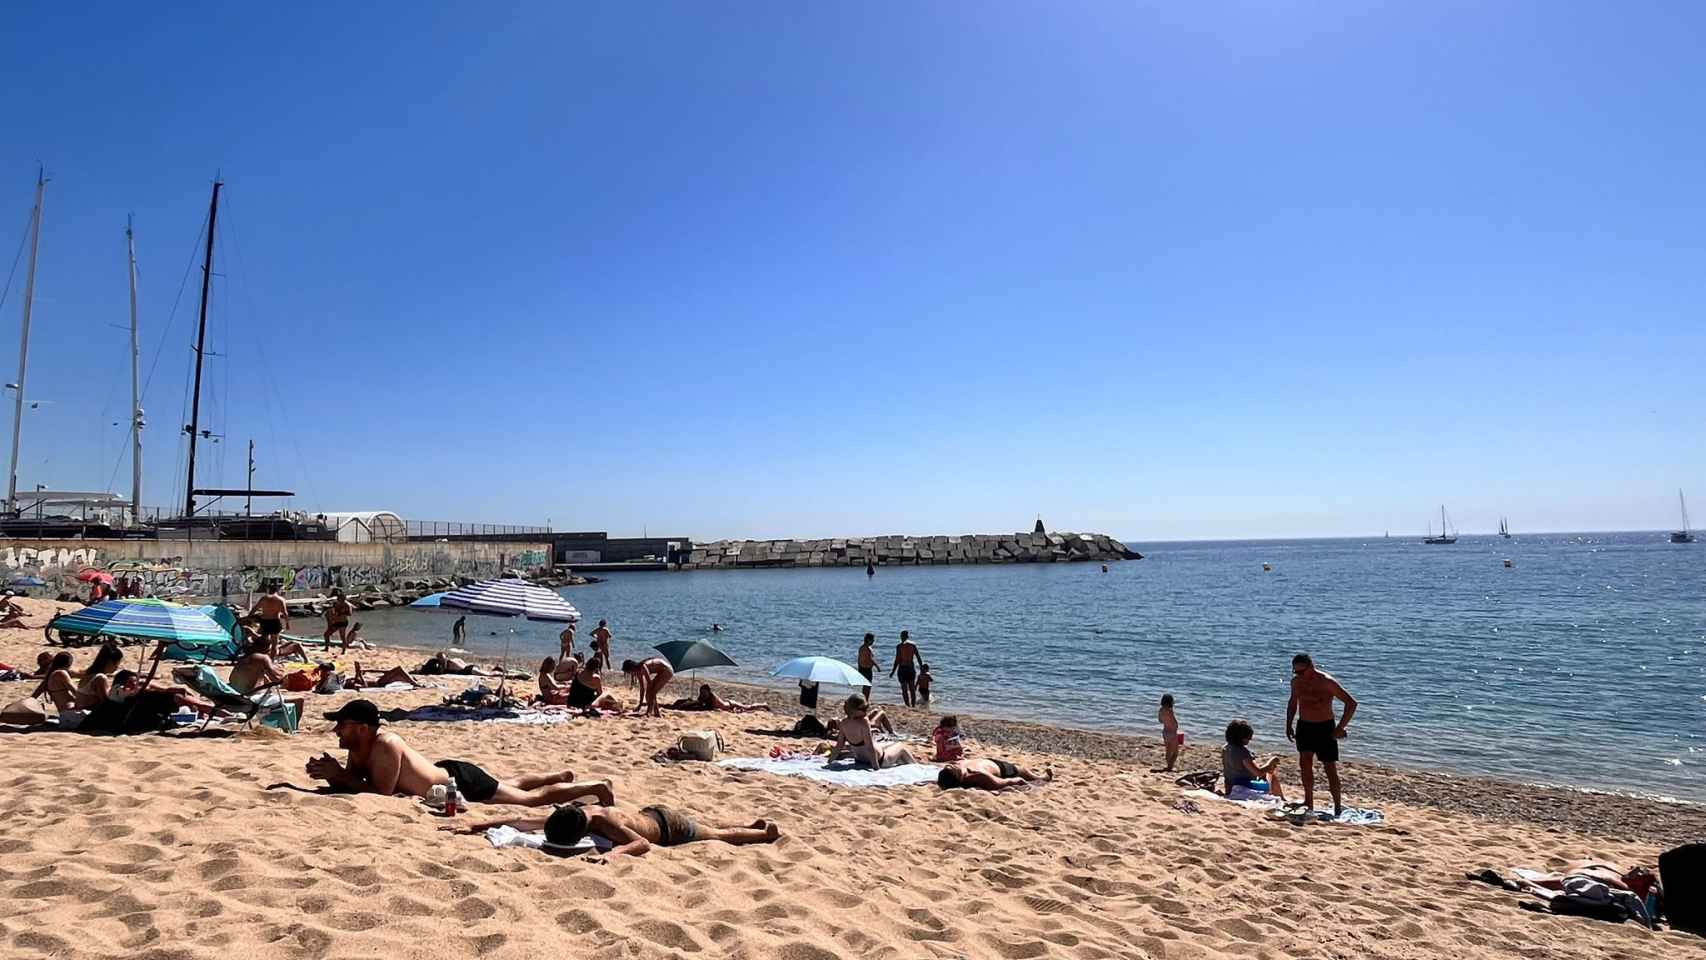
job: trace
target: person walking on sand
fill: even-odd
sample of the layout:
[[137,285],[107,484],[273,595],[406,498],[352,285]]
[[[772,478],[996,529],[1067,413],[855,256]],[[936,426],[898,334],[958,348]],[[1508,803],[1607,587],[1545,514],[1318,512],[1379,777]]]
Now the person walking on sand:
[[354,611],[353,605],[349,602],[341,588],[335,588],[332,593],[333,601],[326,613],[327,625],[323,634],[325,649],[330,651],[332,635],[337,634],[345,652],[349,648],[348,626]]
[[613,663],[610,647],[612,636],[605,619],[600,619],[598,625],[593,632],[592,639],[593,646],[605,665]]
[[916,684],[916,664],[922,660],[919,648],[913,643],[907,630],[902,630],[896,648],[894,658],[889,676],[893,679],[898,671],[904,704],[909,707],[915,706],[917,697]]
[[862,696],[869,699],[871,691],[869,683],[873,678],[875,667],[874,645],[875,637],[874,633],[866,632],[857,654],[857,669],[868,683],[862,689]]
[[288,606],[279,591],[280,587],[276,581],[268,583],[267,592],[255,602],[250,613],[257,618],[257,633],[267,643],[267,654],[274,657],[281,656],[278,646],[279,639],[289,624]]
[[[1341,783],[1338,768],[1340,739],[1345,738],[1348,725],[1357,708],[1357,702],[1333,677],[1317,669],[1308,653],[1299,653],[1292,659],[1293,677],[1286,721],[1286,738],[1295,742],[1298,753],[1304,806],[1313,810],[1314,760],[1319,758],[1326,773],[1334,805],[1335,818],[1342,813]],[[1336,699],[1344,703],[1344,714],[1335,721],[1332,702]]]

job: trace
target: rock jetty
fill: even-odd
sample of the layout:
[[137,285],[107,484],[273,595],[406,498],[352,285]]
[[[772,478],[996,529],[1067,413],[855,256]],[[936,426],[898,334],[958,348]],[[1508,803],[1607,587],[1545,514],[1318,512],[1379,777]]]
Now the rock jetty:
[[869,562],[877,566],[1102,561],[1141,559],[1142,555],[1126,547],[1124,543],[1103,533],[1028,533],[945,536],[891,536],[805,540],[727,540],[695,544],[680,569],[722,569],[782,567],[864,566]]

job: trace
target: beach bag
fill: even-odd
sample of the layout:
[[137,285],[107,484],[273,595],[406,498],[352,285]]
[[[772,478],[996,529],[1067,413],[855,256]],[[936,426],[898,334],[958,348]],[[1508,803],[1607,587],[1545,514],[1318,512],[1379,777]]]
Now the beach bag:
[[308,692],[313,690],[318,686],[321,674],[318,668],[308,670],[299,670],[290,672],[285,675],[282,685],[286,690],[294,692]]
[[1660,854],[1658,860],[1664,912],[1674,927],[1697,931],[1706,931],[1706,844],[1696,843],[1681,846]]
[[0,709],[0,723],[27,725],[45,723],[48,715],[45,705],[39,698],[26,697],[10,702]]
[[720,736],[715,730],[698,730],[683,733],[678,739],[676,746],[681,753],[694,760],[707,761],[713,760],[718,752],[726,749]]

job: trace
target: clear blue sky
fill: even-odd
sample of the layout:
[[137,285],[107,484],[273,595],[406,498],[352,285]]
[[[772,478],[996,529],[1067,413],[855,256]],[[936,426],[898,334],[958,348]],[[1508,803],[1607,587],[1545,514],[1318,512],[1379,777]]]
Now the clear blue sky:
[[[296,506],[703,537],[1014,530],[1034,519],[1136,539],[1418,532],[1442,501],[1465,530],[1606,529],[1672,526],[1677,487],[1690,488],[1706,518],[1706,56],[1706,4],[1524,2],[967,3],[397,4],[13,5],[0,41],[0,250],[11,265],[39,159],[51,174],[28,394],[54,402],[28,414],[21,482],[129,491],[123,422],[128,390],[123,218],[135,213],[142,268],[148,502],[174,498],[197,279],[187,271],[215,171],[227,180],[212,330],[210,425],[224,436],[207,482],[242,485],[244,441],[258,441],[261,483],[297,489]],[[0,366],[12,380],[22,268],[0,318]]]

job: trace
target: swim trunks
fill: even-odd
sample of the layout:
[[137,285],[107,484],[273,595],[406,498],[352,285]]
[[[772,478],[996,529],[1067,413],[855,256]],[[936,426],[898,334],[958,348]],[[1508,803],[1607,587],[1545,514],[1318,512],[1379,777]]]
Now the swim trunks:
[[993,761],[996,765],[998,770],[998,774],[1001,778],[1010,779],[1018,777],[1018,769],[1016,765],[1007,761],[997,759]]
[[498,781],[483,769],[474,764],[455,760],[438,761],[435,765],[447,771],[456,784],[463,797],[470,802],[489,802],[498,789]]
[[264,636],[269,635],[276,635],[282,633],[282,623],[280,619],[276,618],[261,618],[258,623],[259,633]]
[[859,667],[858,672],[868,681],[872,680],[874,671],[872,667]]
[[1339,745],[1335,734],[1336,724],[1333,720],[1323,721],[1300,721],[1295,725],[1295,742],[1298,753],[1311,753],[1324,762],[1337,762],[1339,758]]
[[659,845],[668,847],[697,841],[697,825],[691,818],[674,809],[659,805],[643,807],[641,812],[652,817],[657,824],[660,836]]
[[898,668],[898,672],[900,683],[904,686],[910,686],[915,684],[916,680],[916,671],[913,665],[909,664],[901,664]]

